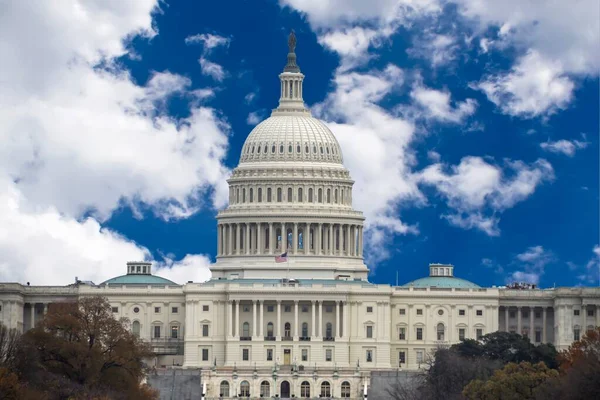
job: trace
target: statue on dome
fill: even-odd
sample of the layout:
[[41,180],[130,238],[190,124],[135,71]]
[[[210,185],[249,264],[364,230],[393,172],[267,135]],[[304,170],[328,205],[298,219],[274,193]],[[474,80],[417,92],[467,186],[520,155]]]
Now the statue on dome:
[[296,42],[296,38],[294,30],[292,29],[289,35],[288,39],[289,53],[293,53],[295,52]]

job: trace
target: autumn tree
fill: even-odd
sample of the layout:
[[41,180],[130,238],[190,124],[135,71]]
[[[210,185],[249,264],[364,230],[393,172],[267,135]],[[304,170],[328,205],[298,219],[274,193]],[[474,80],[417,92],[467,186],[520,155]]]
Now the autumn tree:
[[479,400],[494,400],[498,399],[509,400],[519,400],[538,399],[537,392],[548,381],[558,377],[558,371],[547,367],[543,362],[536,364],[532,364],[528,362],[522,362],[518,364],[512,363],[507,364],[504,368],[496,371],[490,379],[486,380],[482,380],[478,379],[471,382],[464,388],[463,394],[466,399]]
[[23,335],[18,352],[17,374],[31,386],[45,393],[51,394],[51,398],[69,398],[152,399],[158,395],[139,384],[145,373],[144,360],[153,357],[149,347],[129,331],[127,318],[118,320],[113,317],[109,302],[103,297],[87,297],[76,302],[52,304],[45,318],[33,329]]

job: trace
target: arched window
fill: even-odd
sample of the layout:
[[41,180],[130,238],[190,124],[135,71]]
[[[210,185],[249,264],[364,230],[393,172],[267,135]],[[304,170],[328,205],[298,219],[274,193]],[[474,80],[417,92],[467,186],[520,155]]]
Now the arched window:
[[292,144],[289,144],[288,148],[288,152],[291,153],[292,153],[293,149],[292,151]]
[[320,187],[318,190],[318,202],[321,203],[323,202],[322,190]]
[[282,153],[284,152],[284,147],[282,143],[280,146],[279,152]]
[[309,149],[308,145],[305,145],[305,153],[309,154],[307,153],[309,153]]
[[338,191],[336,188],[334,191],[334,203],[337,204],[338,202]]
[[330,397],[331,395],[331,387],[330,383],[325,381],[321,385],[321,397]]
[[267,325],[267,335],[268,337],[272,337],[274,336],[273,334],[274,326],[272,322],[269,322]]
[[320,149],[320,153],[323,154],[324,152],[323,153],[323,148],[321,145]]
[[332,332],[332,324],[328,322],[326,325],[326,337],[329,338],[333,337]]
[[276,146],[274,145],[272,145],[272,153],[275,153]]
[[308,323],[304,322],[303,324],[302,322],[302,337],[308,337]]
[[140,322],[138,321],[134,321],[132,325],[132,331],[133,335],[139,337],[140,335]]
[[230,395],[230,387],[229,382],[226,381],[222,381],[220,384],[220,397],[229,397]]
[[240,201],[240,195],[239,188],[237,188],[236,191],[236,203],[239,203]]
[[331,203],[331,191],[328,187],[326,194],[327,192],[326,201],[327,199],[327,203]]
[[246,190],[244,187],[242,190],[242,202],[245,203],[246,201]]
[[282,200],[282,190],[281,188],[277,188],[277,202],[281,202]]
[[263,397],[270,397],[270,385],[268,381],[262,381],[260,387],[260,396]]
[[309,188],[308,193],[308,202],[312,203],[313,201],[313,189],[311,188]]
[[300,397],[304,398],[308,398],[311,397],[310,390],[310,384],[308,381],[304,381],[301,383],[300,392]]
[[316,155],[317,151],[316,145],[313,145],[313,153],[315,153]]
[[302,188],[298,188],[298,202],[303,202],[303,190]]
[[271,202],[272,200],[272,192],[271,188],[267,188],[267,202]]
[[443,323],[438,323],[437,328],[437,340],[440,341],[444,341],[445,332],[445,328]]
[[265,143],[264,149],[264,153],[267,154],[268,150],[268,147]]
[[284,325],[284,336],[287,338],[291,337],[291,324],[288,322],[287,321]]
[[253,201],[253,188],[250,188],[249,191],[249,202],[252,203]]
[[240,384],[240,397],[250,397],[250,385],[248,381],[242,381]]
[[343,204],[345,204],[344,191],[343,187],[341,190],[340,188],[340,202]]
[[245,337],[249,337],[250,335],[250,326],[248,322],[244,322],[242,328],[242,336]]
[[252,146],[251,154],[252,153],[256,152],[255,151],[255,146]]
[[301,147],[298,143],[297,145],[297,153],[300,153],[301,151]]
[[262,202],[262,188],[258,188],[257,196],[257,200],[258,202]]
[[344,398],[350,398],[350,383],[346,381],[344,381],[341,386],[341,397]]
[[293,192],[292,188],[288,188],[287,193],[287,200],[288,202],[292,202],[293,198]]
[[257,153],[260,154],[261,150],[261,146],[259,146],[261,145],[257,146]]

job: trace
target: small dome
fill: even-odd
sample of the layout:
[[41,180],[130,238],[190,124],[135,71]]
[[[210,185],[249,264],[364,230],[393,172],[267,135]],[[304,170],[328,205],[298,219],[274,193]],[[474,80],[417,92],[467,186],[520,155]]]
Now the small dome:
[[245,142],[240,159],[240,164],[253,162],[278,161],[297,161],[326,162],[342,164],[343,160],[341,149],[334,135],[324,123],[310,116],[290,115],[273,115],[256,126],[249,135]]
[[431,276],[418,279],[401,286],[403,287],[407,287],[424,288],[428,287],[443,288],[470,288],[474,289],[481,288],[480,286],[472,282],[459,278],[448,276]]
[[179,285],[167,279],[163,278],[159,276],[146,274],[128,274],[112,278],[100,284],[99,286],[106,285],[106,284],[111,285],[175,285],[179,286]]

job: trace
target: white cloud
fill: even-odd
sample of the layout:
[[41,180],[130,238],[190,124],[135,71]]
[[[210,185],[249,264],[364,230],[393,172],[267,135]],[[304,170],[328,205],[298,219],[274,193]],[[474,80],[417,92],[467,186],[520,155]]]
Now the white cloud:
[[326,33],[318,37],[318,41],[322,45],[339,54],[342,59],[341,70],[347,70],[352,68],[365,62],[369,59],[368,53],[368,49],[376,37],[384,35],[386,32],[378,32],[374,30],[356,26],[350,29],[343,29]]
[[407,53],[413,57],[419,57],[430,61],[433,67],[437,67],[445,65],[454,60],[459,49],[456,37],[455,37],[450,34],[443,34],[426,31],[423,35],[419,35],[413,42],[413,46],[407,50]]
[[[127,39],[137,34],[152,36],[152,14],[157,1],[141,0],[133,2],[105,2],[85,3],[70,1],[55,3],[16,2],[0,14],[0,125],[0,178],[2,201],[0,213],[0,263],[4,280],[18,279],[50,283],[63,283],[76,275],[83,279],[103,279],[97,274],[122,274],[124,262],[130,259],[149,257],[148,251],[115,233],[100,228],[99,222],[109,217],[116,208],[129,204],[135,210],[142,203],[164,218],[179,218],[188,216],[204,205],[205,194],[212,194],[212,206],[221,207],[228,201],[225,179],[230,173],[223,163],[228,144],[228,127],[215,110],[203,105],[200,100],[214,94],[210,87],[189,92],[190,80],[167,71],[154,73],[144,86],[137,85],[113,58],[126,54]],[[177,121],[163,113],[171,95],[190,99],[190,117]],[[100,62],[106,68],[97,68]]]
[[552,142],[550,141],[539,144],[541,148],[546,151],[559,154],[563,154],[570,157],[574,156],[576,151],[586,148],[589,143],[584,141],[574,140],[568,140],[563,139],[556,141]]
[[212,34],[195,34],[197,35],[192,35],[185,38],[185,44],[194,44],[201,43],[204,47],[204,54],[208,54],[215,48],[223,46],[224,47],[228,47],[230,43],[231,39],[226,37],[221,36]]
[[506,161],[506,171],[500,167],[489,163],[479,157],[468,156],[463,158],[458,166],[449,167],[440,163],[429,166],[418,174],[418,181],[425,184],[434,186],[445,199],[452,212],[444,216],[451,224],[467,229],[476,228],[481,230],[491,236],[497,236],[500,232],[498,225],[499,219],[498,214],[530,196],[540,184],[553,179],[553,170],[550,164],[545,160],[541,159],[530,165],[517,161]]
[[507,281],[508,282],[515,281],[535,284],[539,284],[540,277],[544,274],[545,267],[556,260],[555,255],[551,252],[538,245],[530,247],[524,252],[516,255],[512,264],[518,266],[519,270],[512,272]]
[[559,61],[553,61],[545,58],[535,51],[531,51],[518,60],[510,72],[496,75],[490,75],[480,82],[471,86],[483,91],[489,99],[505,113],[511,115],[531,118],[532,117],[551,115],[560,109],[565,109],[571,101],[575,85],[570,78],[564,75],[563,69]]
[[451,105],[451,94],[447,91],[441,91],[433,89],[417,84],[411,91],[410,96],[422,112],[423,116],[426,118],[448,123],[462,123],[468,117],[474,114],[477,104],[476,100],[468,99],[462,102],[457,102],[453,108]]
[[228,75],[224,69],[221,65],[214,63],[203,57],[198,60],[201,66],[201,70],[203,74],[211,77],[217,81],[221,82]]
[[249,104],[253,102],[253,101],[256,97],[256,93],[254,92],[249,92],[244,98],[246,104]]
[[577,277],[582,284],[586,284],[595,286],[600,284],[600,245],[595,245],[592,250],[593,255],[585,265],[581,268],[575,264],[571,263],[574,266],[570,269],[577,270],[583,270]]
[[438,152],[431,150],[430,149],[427,153],[427,158],[431,161],[435,163],[439,162],[441,158],[441,156]]
[[249,113],[246,121],[248,125],[257,125],[263,119],[260,112],[252,112],[250,113]]

